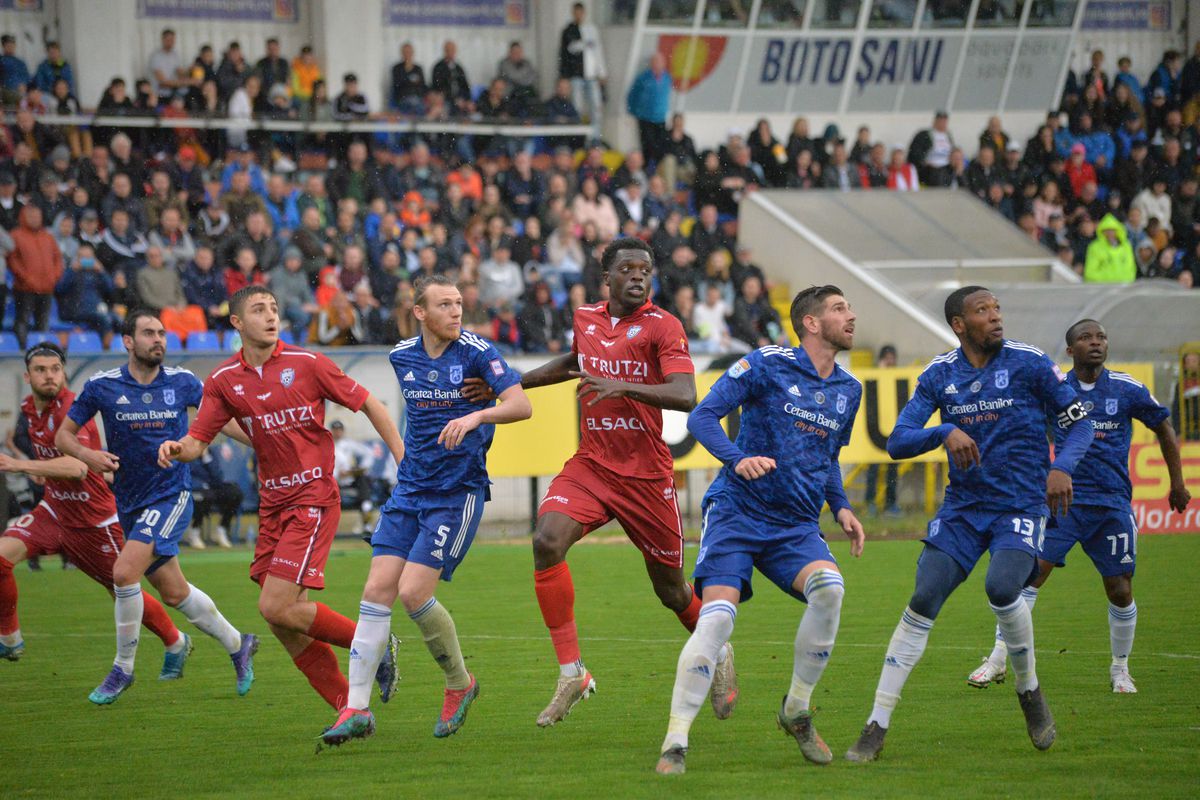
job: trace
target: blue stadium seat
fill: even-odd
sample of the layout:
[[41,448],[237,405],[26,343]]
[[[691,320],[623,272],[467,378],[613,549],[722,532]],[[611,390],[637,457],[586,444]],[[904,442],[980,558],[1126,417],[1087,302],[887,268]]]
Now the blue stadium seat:
[[73,331],[75,327],[75,323],[64,322],[60,317],[56,298],[52,298],[51,302],[49,320],[49,330],[52,332],[66,332]]
[[92,331],[72,332],[68,338],[67,348],[71,355],[82,355],[103,353],[104,349],[101,338],[98,333]]
[[194,332],[189,335],[187,341],[187,349],[190,351],[220,351],[221,341],[218,332],[212,331],[205,332]]
[[167,331],[165,336],[166,340],[166,349],[168,353],[177,352],[183,349],[183,344],[178,334],[172,331]]
[[23,353],[15,333],[8,331],[0,332],[0,355],[19,354]]
[[32,331],[27,334],[26,348],[31,347],[36,344],[44,342],[49,342],[58,345],[60,342],[57,334],[50,331]]
[[241,339],[237,332],[232,330],[225,333],[221,348],[225,352],[236,352],[241,347]]
[[284,330],[279,332],[279,339],[290,346],[295,344],[295,337],[291,330]]

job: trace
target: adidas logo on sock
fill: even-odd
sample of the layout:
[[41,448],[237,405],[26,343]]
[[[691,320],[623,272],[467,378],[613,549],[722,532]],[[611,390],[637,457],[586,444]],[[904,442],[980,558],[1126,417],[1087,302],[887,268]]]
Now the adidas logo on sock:
[[788,393],[794,396],[799,397],[801,396],[801,391],[799,390],[797,385],[791,385],[788,390]]
[[711,678],[711,673],[710,668],[706,665],[702,664],[691,668],[687,671],[701,675],[706,678]]
[[356,648],[352,648],[349,655],[351,659],[357,659],[361,658],[359,651],[358,652]]
[[119,405],[125,404],[126,405],[130,403],[129,399],[125,395],[122,395],[116,400],[116,404]]
[[405,382],[415,381],[415,376],[411,370],[406,373],[403,379]]

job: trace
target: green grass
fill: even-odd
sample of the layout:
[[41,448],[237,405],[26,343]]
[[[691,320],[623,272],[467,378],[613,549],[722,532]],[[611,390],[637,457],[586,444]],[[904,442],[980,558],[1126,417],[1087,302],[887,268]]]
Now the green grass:
[[[838,646],[814,698],[821,732],[839,758],[825,769],[807,765],[773,719],[790,679],[793,635],[803,608],[757,577],[758,596],[743,608],[734,634],[743,697],[732,720],[717,722],[706,707],[693,728],[687,775],[664,779],[651,772],[666,723],[675,663],[685,635],[672,615],[656,603],[636,552],[629,546],[580,546],[571,554],[584,656],[600,690],[558,727],[541,731],[533,722],[552,690],[558,669],[533,596],[529,547],[480,543],[440,598],[455,616],[470,669],[479,676],[482,692],[463,731],[449,740],[433,740],[431,729],[441,703],[441,678],[408,620],[398,613],[393,626],[402,639],[400,691],[389,705],[376,707],[379,728],[375,738],[314,755],[315,738],[335,717],[296,671],[257,615],[246,552],[186,554],[182,563],[190,579],[211,594],[234,625],[264,635],[251,694],[238,699],[228,659],[215,643],[194,632],[198,645],[182,682],[159,684],[161,646],[146,632],[137,669],[138,683],[112,707],[93,707],[85,698],[109,668],[113,645],[111,602],[79,572],[17,570],[28,653],[19,663],[0,662],[0,709],[4,797],[588,797],[1122,797],[1196,797],[1200,783],[1200,603],[1194,581],[1200,537],[1143,537],[1137,591],[1141,619],[1131,667],[1141,694],[1115,697],[1109,690],[1106,605],[1097,575],[1077,550],[1070,568],[1054,574],[1035,611],[1040,677],[1058,722],[1059,740],[1050,752],[1037,753],[1029,743],[1011,685],[970,690],[963,679],[990,646],[992,625],[978,570],[944,608],[923,661],[908,683],[880,763],[851,766],[839,757],[858,735],[869,708],[886,644],[910,591],[919,542],[871,541],[862,561],[851,560],[842,542],[834,544],[848,581]],[[366,547],[348,546],[331,557],[324,602],[353,615],[369,562]]]

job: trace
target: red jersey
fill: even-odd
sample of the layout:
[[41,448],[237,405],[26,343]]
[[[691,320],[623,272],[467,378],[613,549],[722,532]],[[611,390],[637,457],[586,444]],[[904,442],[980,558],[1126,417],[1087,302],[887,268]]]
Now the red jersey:
[[[605,303],[578,307],[574,313],[572,350],[583,373],[638,384],[661,385],[671,373],[694,373],[694,365],[689,354],[686,335],[681,324],[673,315],[647,302],[633,313],[614,322]],[[581,405],[581,441],[578,454],[592,459],[616,473],[639,478],[660,478],[673,473],[673,459],[662,437],[662,410],[628,398],[605,399],[593,406]]]
[[[45,480],[44,501],[55,518],[64,527],[85,529],[100,528],[115,523],[117,516],[115,498],[103,475],[90,471],[83,481],[52,479]],[[50,460],[63,456],[55,444],[55,437],[65,418],[75,397],[74,393],[65,388],[38,414],[32,394],[22,402],[22,411],[29,422],[29,434],[35,460]],[[100,438],[95,421],[90,421],[78,431],[78,439],[86,448],[100,448]]]
[[324,425],[326,399],[358,412],[370,394],[325,356],[279,342],[269,360],[259,369],[246,364],[240,351],[213,371],[205,382],[202,402],[188,435],[209,444],[232,417],[249,437],[258,460],[260,506],[267,511],[295,505],[318,506],[339,505],[340,497],[334,474],[334,449],[332,436]]

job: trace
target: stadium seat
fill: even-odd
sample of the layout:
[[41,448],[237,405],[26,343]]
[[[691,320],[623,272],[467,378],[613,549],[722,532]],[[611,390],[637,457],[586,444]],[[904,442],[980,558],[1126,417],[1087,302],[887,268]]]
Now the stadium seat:
[[284,330],[279,332],[279,339],[290,346],[295,344],[295,337],[291,330]]
[[61,319],[56,298],[52,298],[51,302],[49,320],[49,330],[52,332],[68,332],[74,330],[75,324],[70,322],[66,322]]
[[32,331],[27,334],[26,348],[31,347],[36,344],[44,342],[49,342],[56,345],[60,344],[59,336],[55,333],[50,331]]
[[177,352],[183,349],[183,344],[178,334],[173,331],[166,331],[166,348],[168,353]]
[[0,355],[21,354],[22,351],[19,342],[15,333],[8,331],[4,331],[0,333]]
[[227,331],[223,338],[221,349],[225,352],[236,352],[241,347],[241,336],[235,331]]
[[71,355],[104,353],[103,343],[99,334],[93,331],[75,331],[68,336],[67,349]]
[[189,335],[187,339],[187,349],[192,352],[201,351],[219,351],[221,346],[221,340],[218,332],[212,331],[194,332]]

